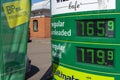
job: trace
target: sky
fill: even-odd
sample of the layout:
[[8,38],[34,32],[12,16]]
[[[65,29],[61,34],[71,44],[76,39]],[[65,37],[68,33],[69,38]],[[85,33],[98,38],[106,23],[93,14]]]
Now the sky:
[[44,0],[32,0],[32,4],[42,1]]

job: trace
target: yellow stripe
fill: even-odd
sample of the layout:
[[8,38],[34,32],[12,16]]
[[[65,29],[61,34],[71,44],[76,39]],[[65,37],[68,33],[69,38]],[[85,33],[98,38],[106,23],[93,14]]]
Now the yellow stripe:
[[120,13],[120,12],[116,13],[102,13],[96,14],[98,13],[94,14],[85,14],[73,15],[73,14],[68,16],[64,16],[56,17],[52,17],[52,19],[61,18],[68,18],[72,17],[85,16],[92,16],[105,15],[119,15]]
[[52,39],[52,41],[63,42],[73,43],[80,44],[85,44],[98,45],[107,45],[116,46],[120,46],[120,44],[110,43],[103,43],[91,42],[82,42],[72,41],[64,40]]
[[[113,73],[107,72],[105,72],[92,70],[82,68],[69,65],[59,62],[59,64],[67,67],[73,68],[78,70],[82,70],[91,72],[95,73],[93,72],[102,74],[115,75],[119,75],[120,77],[120,73],[116,73],[112,72]],[[57,61],[52,61],[55,62]]]
[[[106,76],[94,74],[87,73],[79,71],[74,70],[69,68],[66,68],[62,66],[59,66],[55,64],[53,64],[53,68],[54,78],[58,80],[114,80],[116,79],[112,76]],[[81,75],[82,75],[82,76],[81,77]]]

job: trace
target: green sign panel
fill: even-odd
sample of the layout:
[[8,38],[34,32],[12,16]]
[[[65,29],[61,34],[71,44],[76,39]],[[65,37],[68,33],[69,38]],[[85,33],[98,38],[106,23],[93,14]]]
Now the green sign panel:
[[0,3],[0,63],[1,61],[0,68],[0,80],[23,80],[25,79],[26,65],[26,60],[27,42],[28,28],[29,22],[30,6],[31,6],[30,3],[31,3],[30,0],[1,0]]
[[53,72],[54,76],[53,79],[58,80],[120,80],[120,60],[119,62],[120,54],[120,30],[119,32],[120,26],[120,10],[119,5],[120,1],[116,0],[51,0],[51,12],[52,16],[51,23],[52,45],[52,52]]

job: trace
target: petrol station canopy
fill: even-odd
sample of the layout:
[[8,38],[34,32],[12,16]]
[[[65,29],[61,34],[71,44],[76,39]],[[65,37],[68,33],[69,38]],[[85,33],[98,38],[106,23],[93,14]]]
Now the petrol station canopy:
[[45,0],[40,2],[39,2],[32,5],[32,11],[43,9],[50,9],[50,0]]

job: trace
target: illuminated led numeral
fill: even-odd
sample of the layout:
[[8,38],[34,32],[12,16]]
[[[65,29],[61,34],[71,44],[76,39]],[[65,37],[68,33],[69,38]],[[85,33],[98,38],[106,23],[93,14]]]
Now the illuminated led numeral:
[[114,29],[114,21],[108,21],[108,29],[109,31],[113,31]]
[[81,48],[82,58],[82,62],[86,61],[85,60],[85,49]]
[[103,50],[98,50],[97,53],[97,58],[101,59],[96,61],[98,62],[97,63],[101,65],[105,63],[105,54]]
[[114,55],[113,52],[114,51],[108,51],[108,58],[107,59],[109,60],[113,60],[114,56],[112,55]]
[[84,36],[85,35],[84,32],[85,34],[84,29],[85,25],[84,22],[81,22],[82,27],[81,25],[82,29],[82,34],[80,35]]
[[97,35],[103,37],[101,36],[105,36],[105,27],[99,25],[102,25],[100,24],[104,25],[106,23],[103,21],[99,21],[97,22],[97,26],[98,32],[97,30]]
[[87,25],[87,35],[90,36],[94,36],[94,27],[90,25],[93,25],[95,23],[91,22],[88,22]]
[[87,49],[87,51],[90,55],[91,53],[91,63],[94,64],[94,50],[92,49]]

